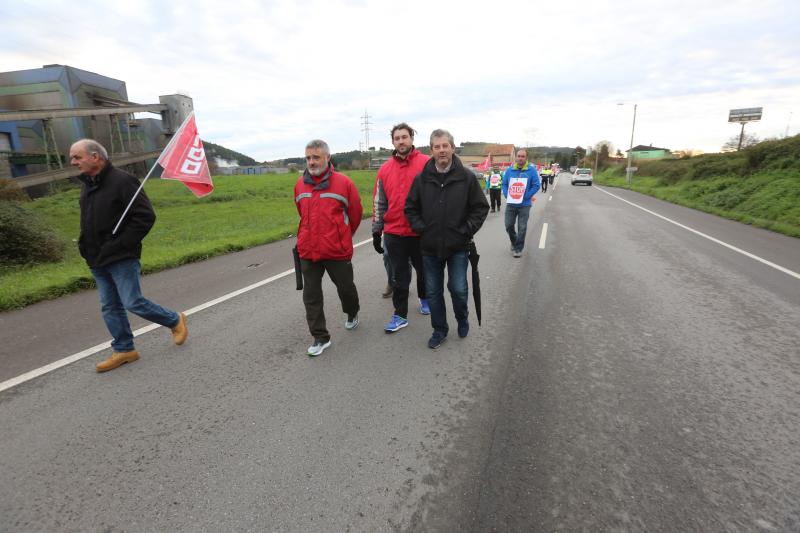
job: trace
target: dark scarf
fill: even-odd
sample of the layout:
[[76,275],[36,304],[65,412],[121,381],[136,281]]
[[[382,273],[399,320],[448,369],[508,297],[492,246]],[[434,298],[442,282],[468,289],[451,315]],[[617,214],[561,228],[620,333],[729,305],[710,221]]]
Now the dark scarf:
[[333,166],[330,162],[326,170],[322,175],[318,182],[315,179],[309,172],[308,169],[305,170],[303,176],[303,182],[309,185],[313,185],[313,190],[322,190],[327,189],[330,185],[329,179],[333,171]]

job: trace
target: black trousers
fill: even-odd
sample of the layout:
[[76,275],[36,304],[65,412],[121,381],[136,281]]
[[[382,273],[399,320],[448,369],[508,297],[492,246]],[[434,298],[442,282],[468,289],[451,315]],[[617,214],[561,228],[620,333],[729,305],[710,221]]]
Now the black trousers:
[[322,285],[322,279],[326,270],[337,289],[338,295],[341,302],[343,312],[352,317],[356,315],[360,309],[358,293],[354,281],[354,275],[351,261],[341,261],[327,260],[316,262],[300,259],[304,284],[303,291],[303,302],[305,307],[307,320],[310,332],[316,341],[327,342],[331,338],[326,326]]
[[425,284],[420,247],[420,238],[416,236],[410,236],[406,237],[388,234],[384,234],[385,246],[385,251],[389,256],[394,275],[392,300],[394,307],[394,314],[404,318],[408,318],[408,308],[409,288],[411,280],[411,270],[409,266],[409,260],[416,272],[417,290],[418,298],[426,299]]
[[[502,189],[491,189],[490,187],[489,191],[491,207],[492,210],[500,210],[501,204]],[[496,203],[496,208],[494,207]]]

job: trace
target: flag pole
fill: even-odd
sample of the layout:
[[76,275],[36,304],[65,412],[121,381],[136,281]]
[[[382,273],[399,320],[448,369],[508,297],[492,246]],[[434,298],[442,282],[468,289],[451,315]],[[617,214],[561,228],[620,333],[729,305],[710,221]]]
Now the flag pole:
[[144,179],[142,181],[140,185],[122,214],[119,220],[113,230],[111,234],[115,236],[124,218],[130,209],[133,203],[142,189],[145,183],[152,173],[158,163],[154,163],[154,164],[148,172]]
[[157,165],[162,155],[172,146],[179,136],[179,134],[195,112],[193,110],[187,117],[184,122],[173,135],[169,142],[162,152],[154,165],[150,169],[137,190],[131,199],[113,230],[112,232],[112,236],[116,234],[121,224],[139,193]]

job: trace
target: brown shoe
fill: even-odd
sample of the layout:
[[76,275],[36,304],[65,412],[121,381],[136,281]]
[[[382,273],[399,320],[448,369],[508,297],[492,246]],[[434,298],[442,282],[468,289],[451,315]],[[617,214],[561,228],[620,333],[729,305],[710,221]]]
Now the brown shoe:
[[122,352],[113,352],[109,358],[101,362],[96,365],[96,372],[102,372],[112,370],[126,363],[133,362],[139,359],[139,355],[137,351],[133,350],[134,351]]
[[186,321],[184,313],[179,313],[179,321],[177,325],[171,329],[173,336],[174,343],[177,345],[182,345],[186,340],[188,336],[188,329],[186,325]]
[[393,292],[393,287],[389,284],[388,283],[382,295],[383,298],[388,298],[392,296]]

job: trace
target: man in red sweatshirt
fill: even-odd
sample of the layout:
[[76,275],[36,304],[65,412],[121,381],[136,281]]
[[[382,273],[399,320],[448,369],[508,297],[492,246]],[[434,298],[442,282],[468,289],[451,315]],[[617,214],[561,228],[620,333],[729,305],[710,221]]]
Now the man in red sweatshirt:
[[426,295],[419,236],[412,230],[404,213],[405,202],[414,179],[422,170],[429,158],[413,146],[415,130],[405,123],[401,123],[394,126],[391,131],[391,139],[395,149],[390,159],[382,165],[377,174],[374,190],[374,210],[372,230],[374,247],[377,252],[383,254],[384,250],[380,243],[382,232],[393,275],[392,296],[394,311],[390,320],[384,327],[385,333],[392,333],[408,326],[408,300],[411,278],[410,261],[416,271],[417,281],[417,294],[420,300],[420,313],[430,314]]
[[352,237],[360,224],[362,213],[361,201],[356,187],[349,177],[335,171],[330,161],[330,149],[326,142],[318,139],[308,142],[305,151],[307,168],[294,186],[294,196],[300,219],[297,235],[297,247],[304,282],[303,297],[309,329],[314,341],[306,353],[311,357],[318,356],[331,345],[330,334],[326,328],[323,306],[322,277],[326,271],[337,288],[343,311],[348,316],[344,326],[348,330],[354,330],[358,324],[359,299],[354,280],[352,262],[353,248]]

